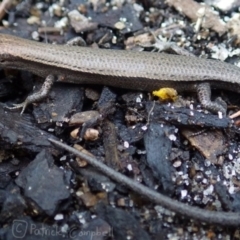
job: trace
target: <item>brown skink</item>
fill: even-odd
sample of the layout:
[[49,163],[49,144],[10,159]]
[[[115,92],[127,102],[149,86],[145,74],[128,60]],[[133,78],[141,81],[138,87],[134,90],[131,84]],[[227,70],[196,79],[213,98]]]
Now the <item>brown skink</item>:
[[[150,91],[163,87],[172,87],[179,91],[196,91],[203,107],[215,112],[222,111],[225,115],[226,109],[226,104],[220,99],[216,102],[211,101],[211,87],[225,89],[233,91],[240,91],[240,69],[236,66],[215,60],[202,59],[176,55],[157,53],[99,49],[95,49],[84,47],[46,44],[28,40],[5,34],[0,34],[0,66],[3,67],[26,70],[45,78],[50,75],[51,82],[54,77],[59,81],[75,83],[76,84],[98,84],[137,90]],[[35,97],[35,99],[28,99],[26,105],[39,97]]]
[[[27,40],[12,36],[0,34],[0,66],[10,68],[26,70],[50,80],[55,77],[60,81],[78,84],[98,84],[131,89],[151,91],[161,87],[172,87],[180,91],[196,91],[203,106],[213,111],[225,111],[225,107],[223,102],[212,102],[210,99],[210,86],[217,88],[224,88],[228,90],[236,91],[240,91],[240,69],[235,66],[217,61],[193,58],[189,57],[156,53],[95,49],[78,47],[62,46],[45,44]],[[105,166],[94,158],[90,157],[54,140],[50,141],[67,150],[85,159],[110,177],[119,182],[123,183],[133,190],[141,194],[156,203],[162,205],[171,210],[191,218],[210,223],[219,224],[225,226],[240,226],[240,213],[212,212],[183,204],[162,195],[127,178],[121,174]]]

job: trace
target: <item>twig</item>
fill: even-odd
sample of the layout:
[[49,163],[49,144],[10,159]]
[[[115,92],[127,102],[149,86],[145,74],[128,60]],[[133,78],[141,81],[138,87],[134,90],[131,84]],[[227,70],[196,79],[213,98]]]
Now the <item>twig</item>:
[[104,164],[99,161],[95,158],[78,151],[71,147],[58,141],[51,139],[48,140],[61,148],[83,159],[90,164],[95,167],[104,174],[105,174],[112,179],[120,183],[125,185],[132,190],[148,199],[152,202],[159,204],[168,209],[178,214],[197,220],[212,224],[218,224],[224,226],[240,226],[240,213],[227,212],[219,211],[210,211],[188,205],[172,199],[161,194],[137,182],[110,168]]

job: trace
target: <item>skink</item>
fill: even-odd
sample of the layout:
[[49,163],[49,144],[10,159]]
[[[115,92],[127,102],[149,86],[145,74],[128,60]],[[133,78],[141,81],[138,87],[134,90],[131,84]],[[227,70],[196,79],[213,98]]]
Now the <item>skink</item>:
[[[27,40],[12,36],[0,34],[0,66],[10,68],[26,70],[43,77],[52,79],[54,75],[59,81],[76,83],[77,84],[98,84],[131,89],[151,91],[161,87],[171,87],[175,88],[179,91],[197,91],[200,100],[203,106],[213,111],[225,111],[222,101],[216,102],[210,101],[210,86],[218,88],[223,88],[238,92],[240,88],[240,81],[238,78],[240,74],[240,69],[235,66],[217,61],[200,59],[182,56],[143,52],[105,50],[65,46],[50,45]],[[104,166],[98,161],[86,155],[78,153],[65,145],[50,139],[50,141],[73,153],[81,156],[103,172],[117,181],[125,184],[133,190],[145,196],[157,204],[161,204],[171,210],[192,218],[211,223],[220,224],[226,226],[239,226],[240,222],[240,213],[213,212],[204,210],[179,203],[169,198],[155,192],[143,186]]]
[[[34,74],[47,78],[49,75],[51,82],[54,77],[59,81],[80,84],[98,84],[137,90],[150,91],[163,87],[172,87],[179,91],[196,91],[202,106],[214,112],[226,112],[226,104],[220,98],[216,101],[211,101],[211,91],[210,87],[219,88],[240,92],[240,69],[236,66],[215,60],[204,59],[168,54],[117,50],[95,49],[85,47],[81,47],[61,45],[53,45],[41,43],[4,34],[0,34],[0,67],[12,68],[30,71]],[[26,105],[34,100],[37,100],[38,96],[32,99],[28,99],[21,106]]]

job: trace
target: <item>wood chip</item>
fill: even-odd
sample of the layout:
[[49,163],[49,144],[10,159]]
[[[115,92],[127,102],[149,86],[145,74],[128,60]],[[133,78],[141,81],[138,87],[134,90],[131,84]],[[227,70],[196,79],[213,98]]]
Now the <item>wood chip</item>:
[[182,133],[190,142],[192,146],[193,146],[201,152],[205,158],[212,162],[213,164],[217,164],[220,165],[221,163],[219,160],[218,156],[224,153],[225,147],[225,142],[226,142],[222,132],[221,131],[213,130],[209,130],[206,132],[200,133],[198,134],[199,131],[193,131],[189,129],[186,129],[182,131]]
[[192,0],[167,0],[166,2],[169,6],[173,7],[182,14],[186,16],[192,20],[192,21],[196,23],[199,18],[199,14],[197,13],[201,12],[201,8],[205,8],[205,13],[202,20],[201,25],[203,28],[207,29],[211,29],[215,31],[220,35],[222,35],[226,32],[227,28],[226,25],[220,18],[216,13],[214,13],[208,5],[202,5]]

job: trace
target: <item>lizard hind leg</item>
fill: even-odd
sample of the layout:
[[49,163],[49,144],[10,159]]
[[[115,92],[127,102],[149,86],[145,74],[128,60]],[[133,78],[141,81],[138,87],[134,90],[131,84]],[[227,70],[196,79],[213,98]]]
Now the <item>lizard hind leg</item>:
[[22,109],[21,114],[22,115],[28,105],[35,102],[38,102],[46,98],[48,95],[54,82],[55,78],[53,75],[48,75],[45,80],[41,88],[38,92],[33,93],[33,94],[28,96],[23,103],[17,104],[13,104],[13,107],[10,107],[6,106],[7,109],[13,110],[18,109]]
[[208,110],[215,113],[222,112],[222,113],[225,117],[227,109],[227,105],[219,96],[215,101],[211,101],[211,90],[210,83],[205,82],[197,85],[197,92],[199,100],[202,106]]
[[[21,116],[24,112],[27,106],[32,103],[38,102],[44,99],[48,96],[53,84],[55,80],[55,79],[54,75],[51,74],[47,76],[44,82],[44,83],[39,91],[28,96],[24,102],[19,104],[13,104],[13,107],[10,107],[6,106],[4,107],[11,110],[22,109],[21,114]],[[68,41],[66,45],[71,46],[86,46],[86,42],[80,37],[76,37]]]

